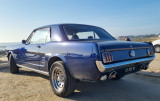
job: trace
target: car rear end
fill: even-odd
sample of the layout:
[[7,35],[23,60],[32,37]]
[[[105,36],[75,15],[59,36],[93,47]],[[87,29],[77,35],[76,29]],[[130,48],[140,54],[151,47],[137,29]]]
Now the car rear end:
[[[103,29],[99,27],[87,25],[75,24],[65,24],[67,25],[62,25],[62,29],[63,28],[65,33],[64,36],[66,35],[66,40],[70,41],[71,42],[85,42],[84,45],[85,47],[87,44],[87,42],[92,43],[94,43],[91,57],[94,56],[93,58],[95,62],[95,63],[91,70],[84,67],[89,67],[92,65],[88,66],[88,65],[81,67],[80,68],[85,70],[86,72],[88,69],[87,75],[91,73],[91,77],[86,79],[94,80],[92,79],[89,78],[94,77],[92,69],[93,70],[95,70],[96,67],[96,70],[101,73],[101,78],[107,79],[108,78],[117,78],[117,76],[121,76],[131,73],[139,71],[142,69],[146,69],[148,68],[148,64],[154,59],[154,49],[152,44],[150,43],[141,42],[123,41],[118,41],[113,37],[106,31]],[[99,78],[99,75],[97,75],[97,78]],[[85,74],[83,71],[83,75]]]
[[107,41],[103,42],[97,42],[97,44],[99,48],[99,53],[101,56],[101,60],[97,60],[96,63],[98,69],[101,73],[101,78],[102,80],[115,78],[117,77],[121,77],[127,74],[136,72],[141,70],[145,70],[147,69],[150,62],[155,58],[154,49],[151,43],[134,42],[130,42],[126,41],[127,42],[119,41]]

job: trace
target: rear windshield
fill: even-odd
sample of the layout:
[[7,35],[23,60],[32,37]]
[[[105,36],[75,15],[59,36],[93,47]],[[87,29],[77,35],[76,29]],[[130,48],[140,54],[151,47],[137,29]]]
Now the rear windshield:
[[65,31],[69,40],[115,40],[109,33],[102,29],[97,27],[87,26],[64,26]]

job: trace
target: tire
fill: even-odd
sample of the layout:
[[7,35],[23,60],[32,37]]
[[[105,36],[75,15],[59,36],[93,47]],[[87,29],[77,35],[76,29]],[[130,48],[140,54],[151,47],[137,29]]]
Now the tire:
[[76,87],[76,79],[73,78],[69,72],[65,65],[62,61],[58,61],[54,63],[53,63],[50,70],[50,81],[52,88],[53,91],[57,96],[64,97],[71,95],[74,91]]
[[160,45],[155,45],[154,48],[155,48],[155,52],[160,53]]
[[14,74],[19,73],[19,67],[17,66],[15,61],[12,55],[10,55],[9,58],[9,69],[10,73]]

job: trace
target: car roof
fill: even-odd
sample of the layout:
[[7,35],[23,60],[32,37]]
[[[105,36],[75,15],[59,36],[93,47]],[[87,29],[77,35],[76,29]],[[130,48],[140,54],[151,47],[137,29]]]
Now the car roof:
[[60,26],[91,26],[96,27],[96,26],[84,24],[78,24],[68,23],[65,23],[61,24],[55,24],[47,25],[36,28],[37,29],[39,29],[47,27]]

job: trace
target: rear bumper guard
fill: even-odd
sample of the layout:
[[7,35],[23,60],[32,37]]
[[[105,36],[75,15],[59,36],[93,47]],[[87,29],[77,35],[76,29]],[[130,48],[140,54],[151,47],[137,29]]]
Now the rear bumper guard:
[[132,60],[121,62],[111,64],[105,65],[101,62],[103,61],[96,61],[96,64],[99,71],[103,73],[109,71],[110,70],[114,70],[121,67],[125,67],[130,65],[133,64],[140,63],[144,63],[148,62],[148,63],[152,61],[155,57],[155,53],[153,57],[151,57],[145,58]]

